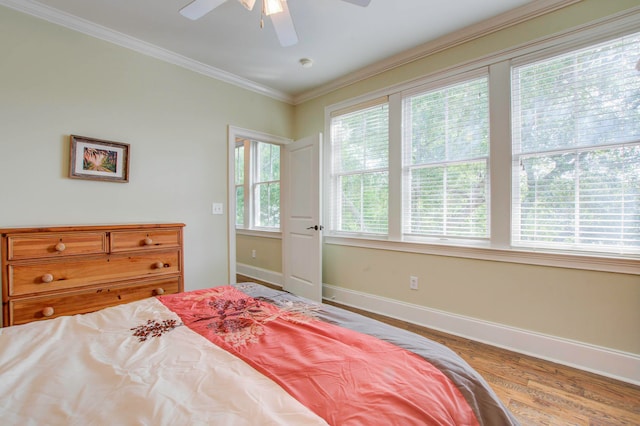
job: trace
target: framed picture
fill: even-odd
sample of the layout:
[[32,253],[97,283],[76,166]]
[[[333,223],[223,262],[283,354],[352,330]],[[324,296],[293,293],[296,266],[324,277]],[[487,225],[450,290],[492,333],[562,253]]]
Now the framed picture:
[[130,149],[129,144],[96,139],[74,135],[70,135],[70,151],[69,178],[122,182],[128,182],[129,176],[129,153]]

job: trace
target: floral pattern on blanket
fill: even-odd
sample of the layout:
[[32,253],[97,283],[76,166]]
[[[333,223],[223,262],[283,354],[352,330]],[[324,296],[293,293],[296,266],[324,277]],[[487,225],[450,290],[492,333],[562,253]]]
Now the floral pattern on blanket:
[[160,322],[156,320],[149,319],[146,324],[134,327],[129,330],[134,331],[133,336],[138,337],[139,342],[144,342],[150,337],[160,337],[166,333],[184,324],[178,324],[176,320],[172,319],[164,320]]
[[208,328],[231,346],[236,347],[258,343],[260,336],[264,334],[264,324],[279,319],[293,323],[307,323],[317,318],[313,313],[319,307],[302,303],[295,303],[288,301],[279,302],[263,298],[254,298],[247,296],[238,298],[236,289],[228,287],[218,287],[205,292],[194,294],[186,294],[181,297],[183,301],[191,300],[195,302],[204,303],[206,309],[193,318],[192,323],[206,322]]

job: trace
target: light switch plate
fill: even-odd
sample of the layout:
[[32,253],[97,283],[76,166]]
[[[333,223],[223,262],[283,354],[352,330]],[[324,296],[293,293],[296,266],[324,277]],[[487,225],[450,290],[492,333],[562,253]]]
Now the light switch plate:
[[214,203],[216,202],[212,203],[212,214],[216,215],[220,215],[224,214],[223,208],[223,204],[221,203]]

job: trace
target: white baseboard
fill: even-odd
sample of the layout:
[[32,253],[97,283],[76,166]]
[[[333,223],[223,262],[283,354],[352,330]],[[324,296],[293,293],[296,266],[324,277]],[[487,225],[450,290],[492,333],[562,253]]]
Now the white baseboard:
[[[640,386],[640,355],[622,352],[606,348],[507,326],[454,314],[400,301],[346,289],[323,283],[323,299],[409,322],[429,328],[553,362],[573,367]],[[237,273],[252,278],[282,287],[283,283],[283,274],[245,264],[237,263]]]
[[269,270],[242,263],[236,263],[236,273],[244,276],[268,283],[274,285],[281,287],[283,286],[283,277],[282,273]]
[[420,325],[426,327],[546,360],[573,367],[640,386],[640,355],[622,352],[561,338],[480,320],[373,295],[324,284],[323,289],[323,299]]

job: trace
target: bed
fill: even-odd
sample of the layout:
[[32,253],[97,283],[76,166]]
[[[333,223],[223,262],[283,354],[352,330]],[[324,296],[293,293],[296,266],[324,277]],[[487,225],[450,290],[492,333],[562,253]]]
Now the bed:
[[443,425],[514,425],[518,423],[478,373],[453,352],[443,346],[415,334],[331,305],[317,304],[291,294],[253,283],[244,283],[152,297],[84,314],[64,316],[0,329],[0,416],[3,425],[88,425],[92,424],[143,425],[400,425],[422,424]]

